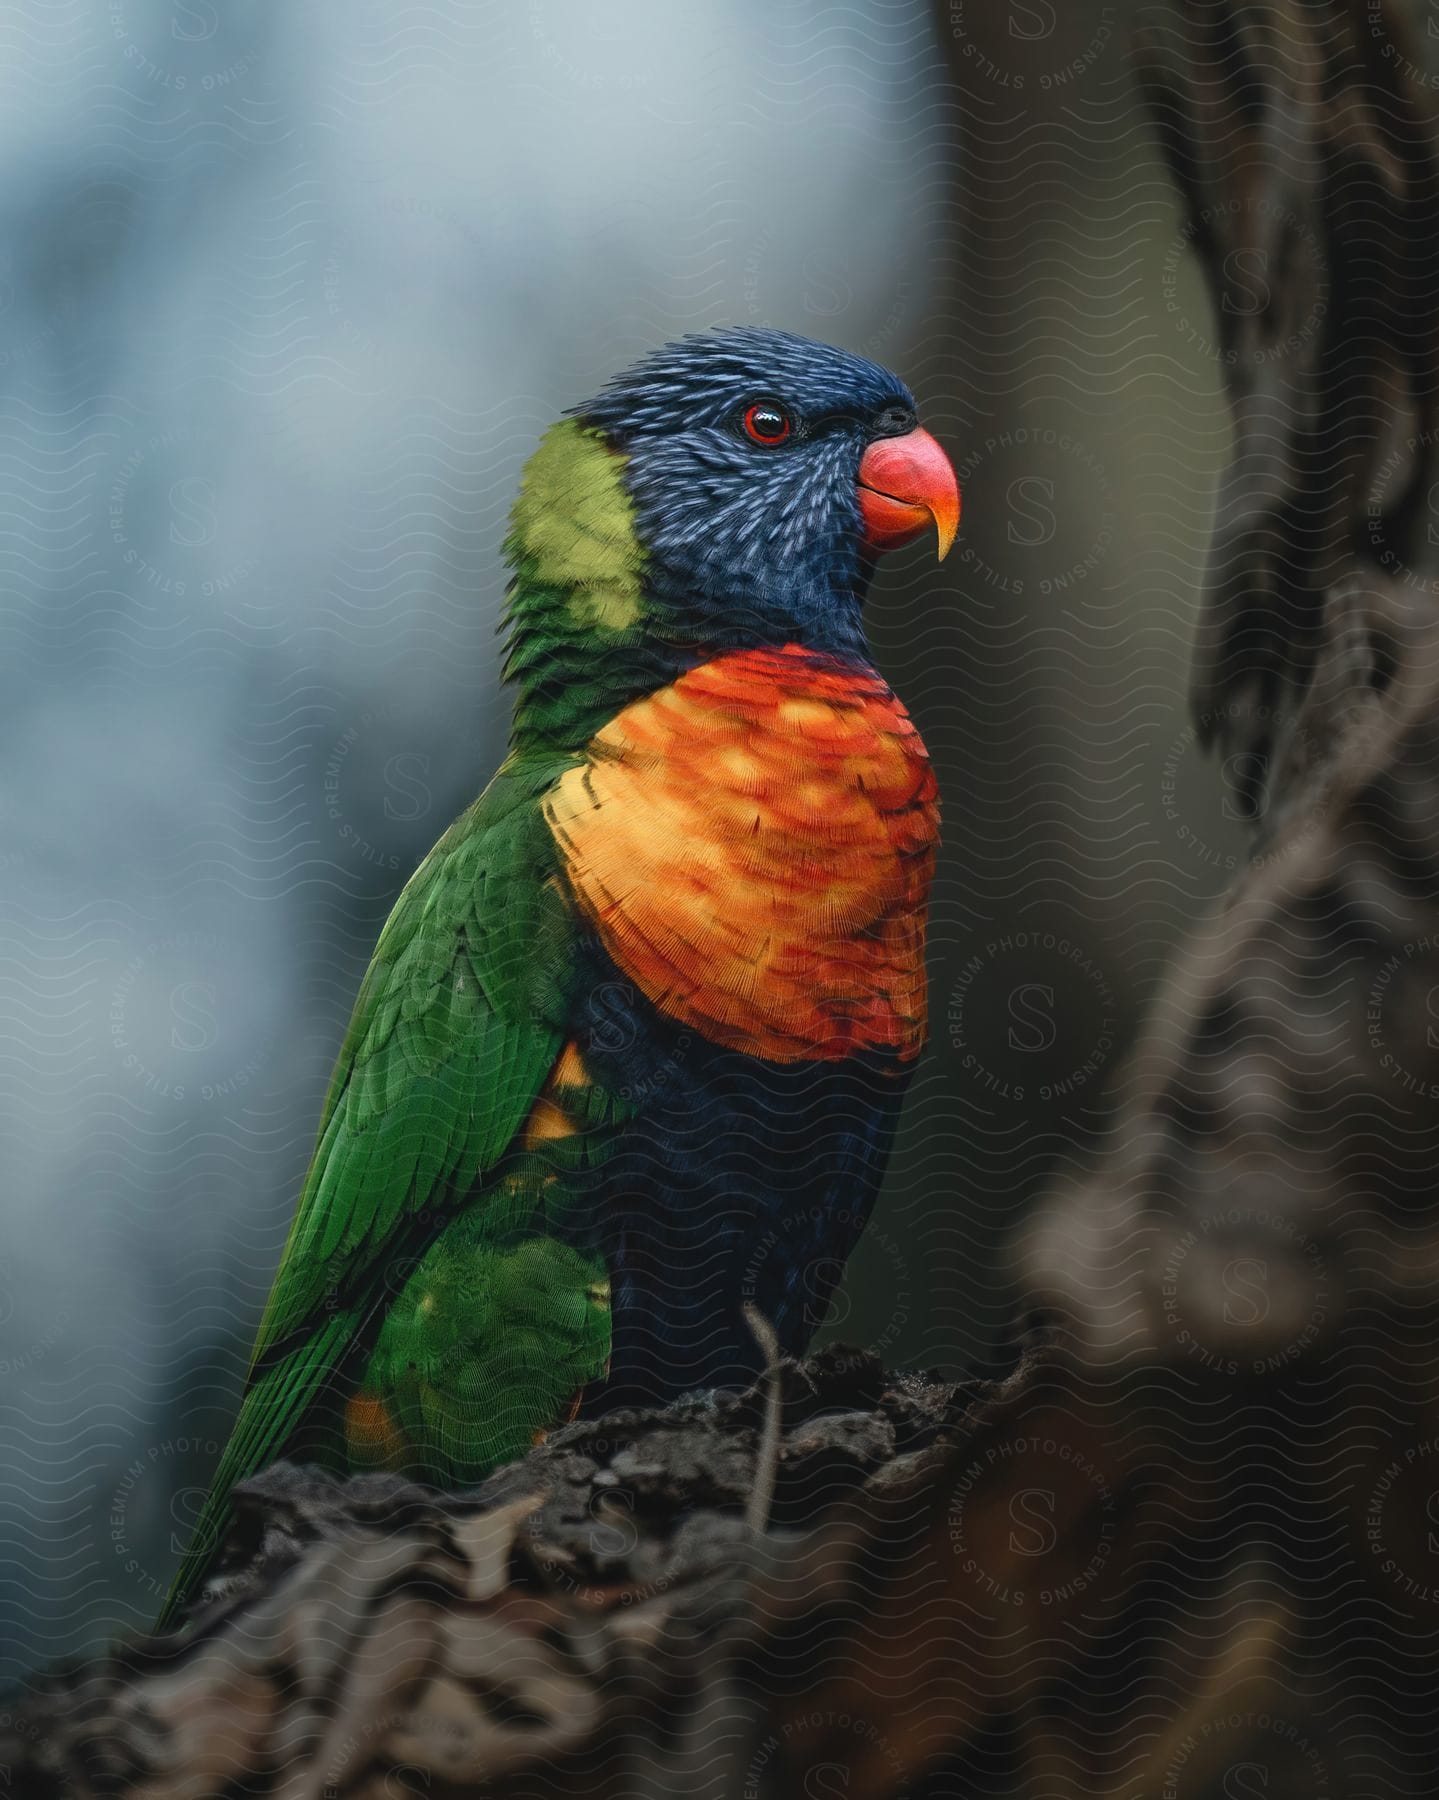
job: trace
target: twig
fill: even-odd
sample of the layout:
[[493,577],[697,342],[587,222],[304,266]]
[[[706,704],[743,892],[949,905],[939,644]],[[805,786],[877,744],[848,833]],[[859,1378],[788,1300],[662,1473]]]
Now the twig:
[[752,1304],[746,1304],[744,1311],[746,1322],[765,1356],[768,1387],[760,1447],[756,1463],[755,1484],[746,1509],[746,1521],[758,1535],[767,1530],[776,1483],[782,1422],[783,1385],[777,1337],[771,1324]]

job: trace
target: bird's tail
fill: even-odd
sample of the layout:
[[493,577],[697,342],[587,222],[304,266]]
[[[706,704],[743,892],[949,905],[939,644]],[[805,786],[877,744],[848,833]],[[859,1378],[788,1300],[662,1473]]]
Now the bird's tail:
[[341,1314],[258,1374],[249,1386],[192,1538],[156,1622],[156,1630],[167,1629],[197,1589],[223,1539],[234,1511],[232,1493],[236,1484],[261,1471],[293,1438],[318,1398],[329,1386],[331,1377],[353,1332],[354,1318]]

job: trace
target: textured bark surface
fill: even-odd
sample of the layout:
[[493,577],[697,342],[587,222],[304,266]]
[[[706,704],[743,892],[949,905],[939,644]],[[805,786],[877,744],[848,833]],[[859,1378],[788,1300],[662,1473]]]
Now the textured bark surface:
[[[1220,914],[1187,945],[1130,1067],[1122,1122],[1093,1174],[1053,1195],[1018,1248],[1030,1336],[1019,1368],[996,1387],[892,1375],[867,1354],[834,1349],[784,1370],[781,1431],[765,1438],[765,1392],[573,1426],[469,1498],[447,1500],[380,1476],[339,1483],[281,1466],[248,1486],[220,1578],[190,1631],[51,1678],[14,1703],[0,1728],[0,1757],[18,1794],[374,1796],[468,1793],[741,1796],[1038,1793],[1149,1797],[1389,1795],[1432,1792],[1439,1473],[1439,1232],[1439,615],[1433,573],[1436,140],[1429,89],[1398,9],[1376,0],[1145,7],[1136,64],[1216,299],[1235,423],[1196,667],[1196,716],[1257,820],[1257,854]],[[745,1520],[771,1462],[777,1482],[766,1520]]]
[[[444,1498],[392,1477],[338,1480],[282,1464],[246,1486],[224,1562],[187,1633],[121,1650],[99,1666],[42,1684],[6,1722],[0,1757],[20,1793],[214,1794],[243,1779],[252,1791],[293,1794],[459,1793],[482,1781],[518,1792],[673,1793],[681,1782],[712,1792],[788,1791],[811,1761],[840,1755],[879,1793],[921,1754],[947,1712],[912,1683],[934,1677],[915,1605],[941,1601],[924,1574],[943,1527],[950,1466],[981,1430],[994,1390],[888,1375],[873,1356],[837,1348],[782,1369],[779,1432],[765,1426],[772,1382],[751,1394],[571,1426],[469,1498]],[[763,1528],[745,1518],[764,1463],[776,1462],[773,1498]],[[884,1702],[869,1693],[872,1655],[884,1658]]]
[[1187,212],[1187,236],[1205,272],[1234,423],[1234,452],[1220,489],[1190,693],[1201,736],[1235,752],[1226,767],[1242,794],[1258,806],[1271,747],[1285,760],[1321,761],[1331,746],[1324,716],[1298,717],[1324,652],[1347,654],[1349,635],[1332,611],[1336,597],[1357,583],[1377,676],[1433,617],[1435,439],[1439,170],[1434,81],[1424,67],[1432,10],[1392,0],[1197,0],[1184,4],[1144,4],[1135,36],[1135,69]]

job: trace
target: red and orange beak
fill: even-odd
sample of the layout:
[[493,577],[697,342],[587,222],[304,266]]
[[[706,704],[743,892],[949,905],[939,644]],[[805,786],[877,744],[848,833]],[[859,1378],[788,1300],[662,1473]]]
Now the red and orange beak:
[[888,550],[910,542],[933,524],[937,533],[939,559],[943,559],[953,543],[961,516],[961,500],[954,468],[933,435],[918,427],[902,435],[875,439],[865,450],[858,469],[858,495],[865,544],[873,550]]

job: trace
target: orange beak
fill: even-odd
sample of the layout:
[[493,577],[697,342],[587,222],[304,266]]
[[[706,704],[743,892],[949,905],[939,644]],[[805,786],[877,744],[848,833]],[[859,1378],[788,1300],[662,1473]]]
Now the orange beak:
[[939,559],[943,559],[954,541],[961,515],[961,501],[955,472],[949,458],[931,434],[918,426],[904,435],[875,439],[865,450],[858,469],[858,495],[865,544],[873,550],[888,550],[912,541],[933,524],[937,533]]

